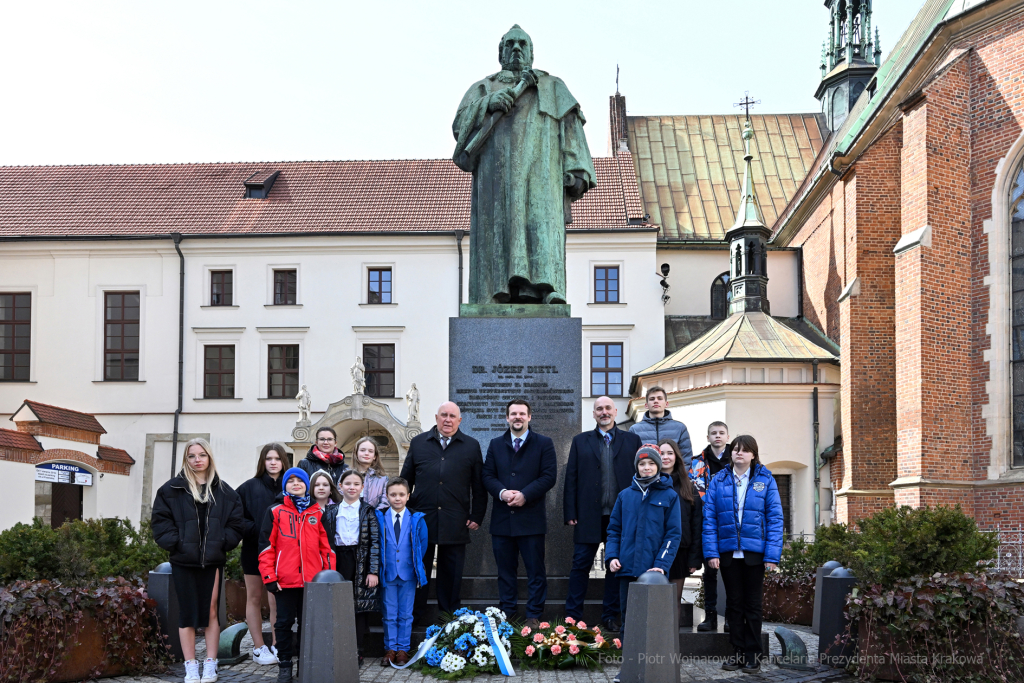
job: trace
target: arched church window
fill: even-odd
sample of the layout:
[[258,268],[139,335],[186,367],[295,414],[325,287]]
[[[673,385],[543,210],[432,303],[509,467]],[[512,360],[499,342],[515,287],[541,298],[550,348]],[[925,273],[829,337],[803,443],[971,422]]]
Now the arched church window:
[[724,319],[728,316],[729,306],[732,296],[731,288],[729,286],[730,276],[729,272],[724,272],[717,277],[712,284],[711,293],[711,312],[712,318],[719,319]]
[[1024,467],[1024,167],[1018,173],[1010,196],[1011,218],[1011,280],[1012,302],[1012,386],[1013,442],[1012,467]]

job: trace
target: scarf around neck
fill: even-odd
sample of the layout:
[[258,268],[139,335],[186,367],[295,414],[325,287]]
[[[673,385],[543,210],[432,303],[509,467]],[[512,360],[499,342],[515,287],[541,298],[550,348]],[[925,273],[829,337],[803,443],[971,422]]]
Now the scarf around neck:
[[344,454],[337,450],[329,454],[326,454],[319,450],[315,445],[313,448],[313,454],[324,462],[335,466],[343,463],[344,459]]
[[291,499],[300,514],[304,512],[311,504],[311,500],[308,493],[300,497],[292,494],[287,494]]

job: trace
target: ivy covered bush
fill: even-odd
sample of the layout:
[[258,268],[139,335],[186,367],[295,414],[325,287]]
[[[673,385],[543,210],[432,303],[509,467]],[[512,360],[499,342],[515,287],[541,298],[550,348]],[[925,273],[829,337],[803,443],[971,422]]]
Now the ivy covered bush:
[[19,580],[58,580],[65,584],[86,582],[107,577],[144,578],[159,564],[167,560],[168,554],[154,542],[149,521],[145,521],[137,530],[129,521],[115,518],[71,521],[54,530],[37,517],[31,525],[20,523],[0,533],[0,586]]
[[0,682],[52,681],[82,639],[99,640],[103,651],[86,653],[94,656],[96,667],[89,676],[111,675],[111,666],[117,673],[137,673],[159,669],[168,656],[162,637],[157,633],[155,602],[146,596],[144,582],[149,572],[167,559],[167,553],[155,544],[148,520],[137,529],[123,519],[76,520],[54,530],[37,518],[31,525],[20,523],[0,533]]
[[101,642],[102,652],[89,651],[94,667],[87,675],[91,677],[123,673],[130,674],[160,670],[170,660],[168,649],[158,631],[155,602],[145,596],[144,585],[140,579],[128,580],[118,577],[72,586],[50,581],[18,581],[0,588],[0,680],[4,683],[43,683],[54,680],[82,637]]
[[858,578],[858,585],[848,600],[850,620],[856,624],[859,652],[854,665],[861,680],[883,679],[929,683],[1024,681],[1024,641],[1016,623],[1024,613],[1024,587],[1011,576],[990,569],[999,544],[995,534],[979,531],[975,521],[958,506],[914,509],[908,507],[888,508],[858,522],[858,531],[848,533],[847,554],[840,559]]

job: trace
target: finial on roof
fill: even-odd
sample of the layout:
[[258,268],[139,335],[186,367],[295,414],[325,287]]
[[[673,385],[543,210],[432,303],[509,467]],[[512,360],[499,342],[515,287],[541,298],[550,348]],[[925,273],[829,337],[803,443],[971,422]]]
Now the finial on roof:
[[745,123],[742,135],[744,142],[745,152],[744,161],[745,165],[741,199],[737,212],[735,222],[732,229],[747,226],[764,226],[764,222],[753,185],[752,170],[751,164],[753,157],[750,147],[754,134],[749,118]]

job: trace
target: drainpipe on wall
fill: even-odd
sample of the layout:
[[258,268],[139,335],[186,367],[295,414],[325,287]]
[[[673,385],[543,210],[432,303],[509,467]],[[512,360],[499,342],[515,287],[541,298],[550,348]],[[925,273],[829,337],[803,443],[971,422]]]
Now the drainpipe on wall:
[[813,521],[815,532],[820,522],[820,465],[819,442],[819,416],[818,395],[819,391],[817,386],[818,382],[818,360],[812,360],[812,376],[814,385],[812,397],[813,405],[813,456],[814,478],[814,495],[813,499],[814,517]]
[[174,414],[171,460],[171,479],[176,475],[176,465],[175,461],[179,430],[179,421],[183,406],[183,377],[184,365],[183,361],[184,327],[184,299],[185,277],[185,259],[180,247],[182,237],[180,233],[171,233],[175,248],[179,257],[179,318],[178,351],[178,380],[177,407]]
[[463,255],[462,242],[464,235],[464,230],[457,230],[456,235],[458,250],[458,270],[459,274],[458,283],[458,301],[461,308],[463,301]]

